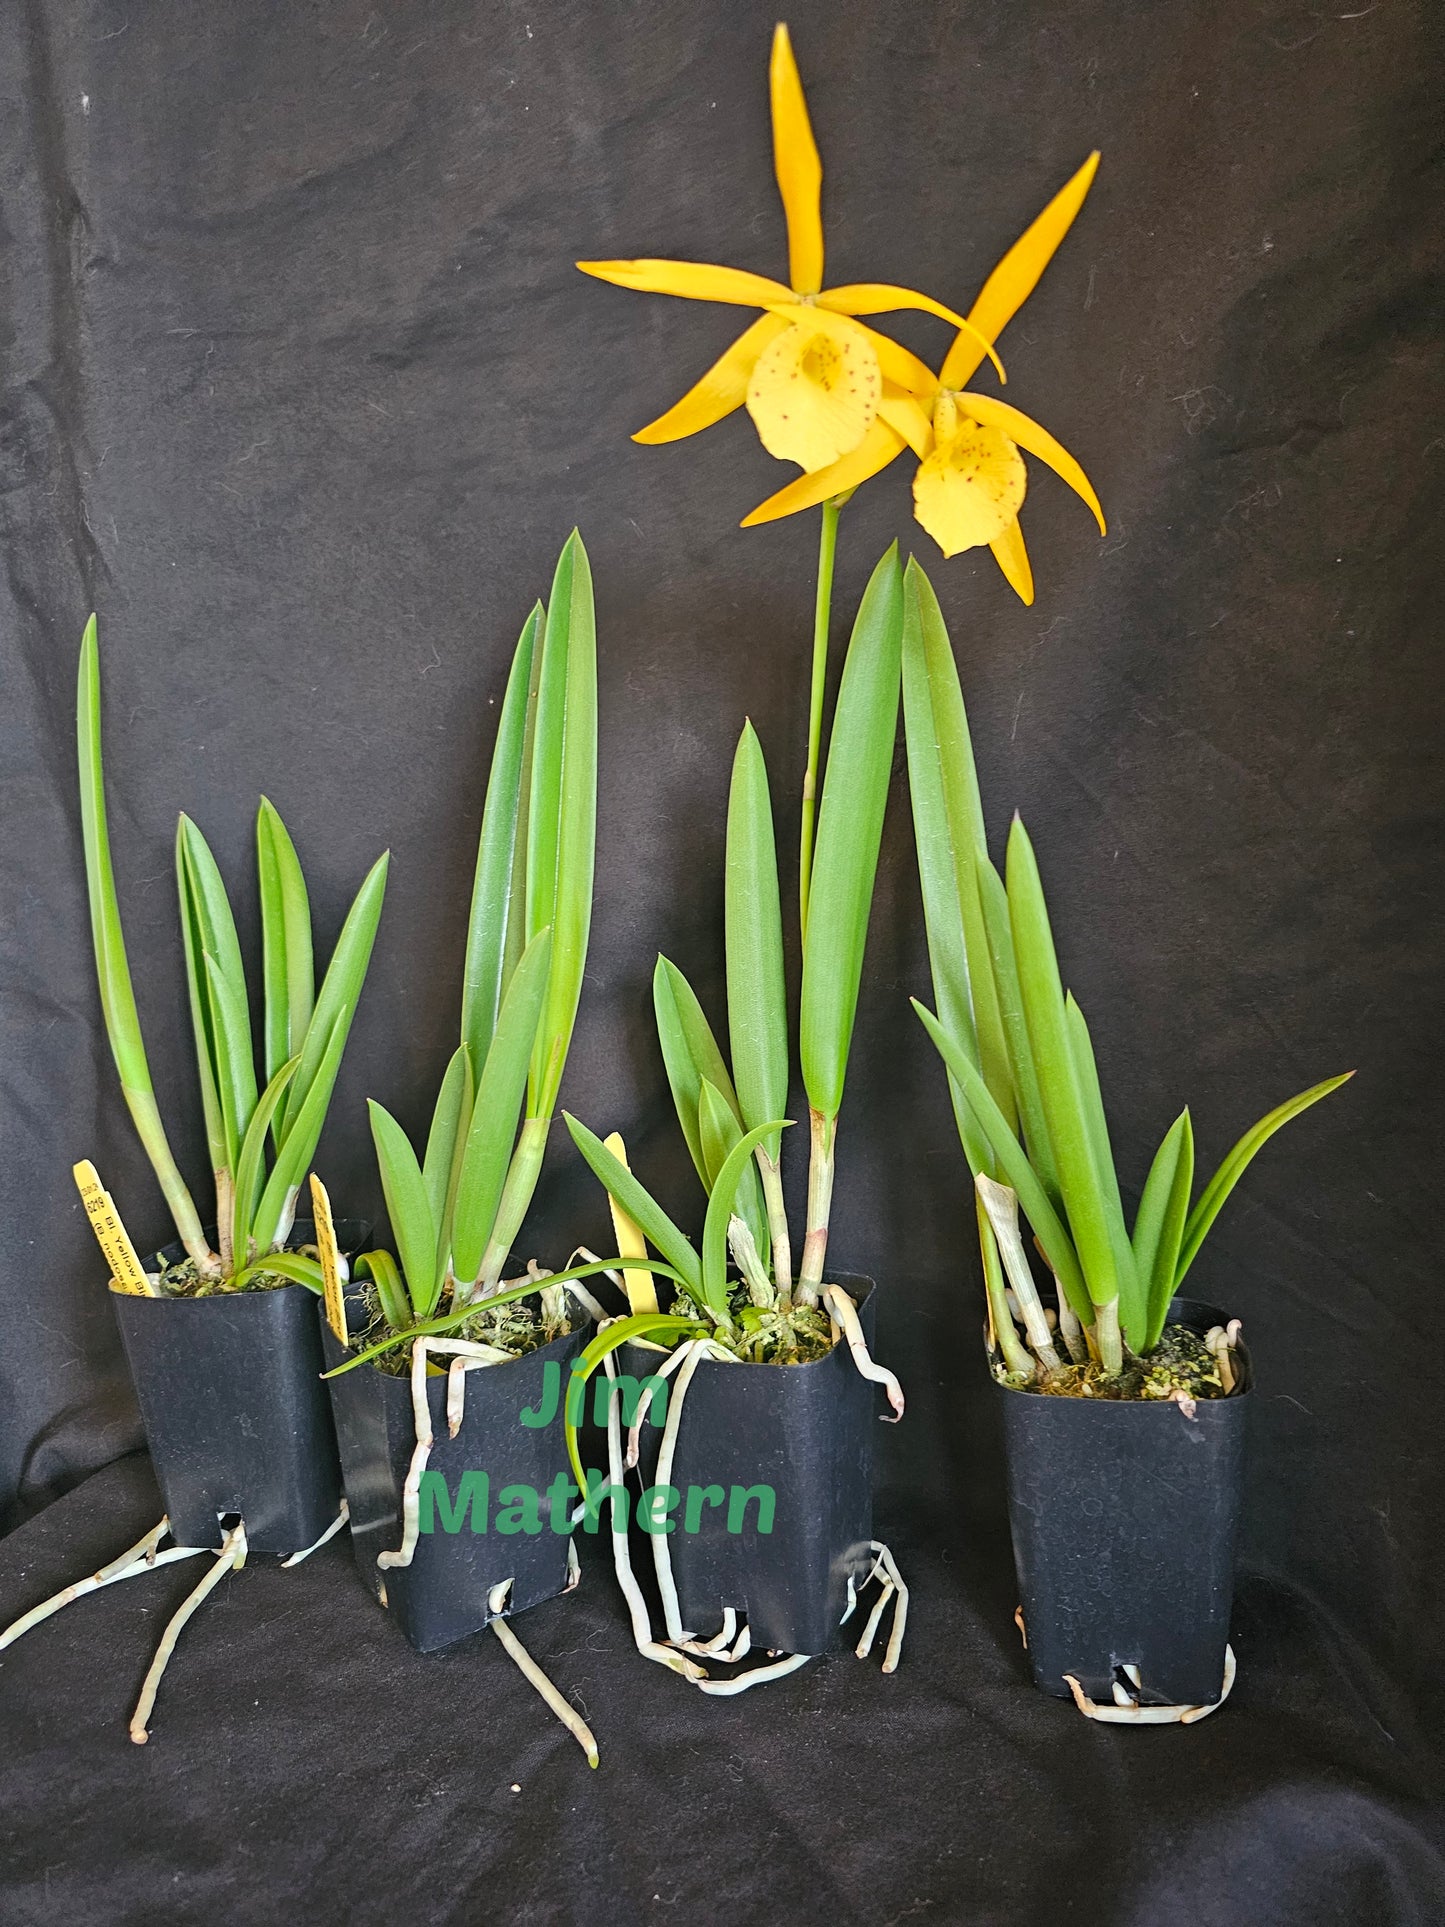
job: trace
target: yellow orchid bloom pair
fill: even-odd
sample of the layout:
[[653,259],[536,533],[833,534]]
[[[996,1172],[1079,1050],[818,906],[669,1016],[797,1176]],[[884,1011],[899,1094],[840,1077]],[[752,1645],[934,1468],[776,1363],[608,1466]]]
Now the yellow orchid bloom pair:
[[[805,473],[746,517],[743,527],[773,520],[847,494],[911,447],[921,462],[914,486],[915,515],[947,555],[987,542],[1012,586],[1026,602],[1033,600],[1031,569],[1017,518],[1027,482],[1020,447],[1043,459],[1079,492],[1104,527],[1098,501],[1078,463],[1039,424],[995,399],[963,391],[985,356],[1005,379],[992,343],[1031,292],[1087,194],[1099,159],[1095,152],[1000,262],[966,317],[915,291],[877,282],[823,289],[822,169],[787,28],[777,26],[769,69],[775,169],[789,235],[789,286],[739,269],[657,260],[578,262],[583,271],[623,287],[755,307],[762,313],[674,407],[633,436],[653,445],[694,435],[746,404],[763,444],[773,455],[798,462]],[[926,311],[952,323],[959,332],[938,375],[893,340],[864,325],[859,317],[904,309]]]

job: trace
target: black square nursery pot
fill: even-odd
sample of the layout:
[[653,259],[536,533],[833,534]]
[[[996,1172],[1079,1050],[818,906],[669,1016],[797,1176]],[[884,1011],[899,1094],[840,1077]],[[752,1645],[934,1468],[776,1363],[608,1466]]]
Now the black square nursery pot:
[[[752,1649],[819,1655],[844,1648],[849,1579],[860,1585],[871,1564],[873,1447],[882,1393],[858,1373],[844,1339],[824,1357],[799,1365],[748,1365],[706,1360],[697,1367],[685,1396],[670,1481],[681,1495],[667,1543],[683,1623],[702,1639],[714,1634],[727,1607],[748,1619]],[[871,1349],[876,1321],[876,1293],[871,1278],[834,1272],[828,1279],[852,1296]],[[741,1532],[727,1529],[731,1494],[757,1486],[771,1487],[775,1497],[771,1532],[763,1533],[756,1499],[747,1507]],[[663,1431],[651,1420],[641,1427],[638,1473],[643,1488],[653,1484]],[[700,1506],[697,1532],[684,1531],[687,1492],[720,1487],[725,1503]],[[640,1379],[656,1369],[658,1353],[633,1345],[623,1348],[623,1370]]]
[[[1241,1345],[1231,1354],[1243,1382],[1230,1397],[1197,1400],[1193,1419],[1175,1403],[1045,1396],[996,1384],[1003,1420],[1010,1522],[1029,1660],[1035,1684],[1050,1695],[1072,1697],[1064,1675],[1074,1676],[1089,1699],[1110,1705],[1120,1667],[1138,1667],[1143,1705],[1208,1705],[1221,1698],[1232,1598],[1235,1537],[1241,1497],[1250,1379],[1249,1358]],[[1196,1301],[1175,1298],[1168,1320],[1201,1332],[1226,1322],[1224,1315]]]
[[[572,1360],[586,1343],[586,1325],[522,1357],[467,1373],[463,1421],[455,1439],[448,1437],[445,1372],[427,1379],[433,1444],[426,1467],[440,1475],[454,1509],[479,1491],[477,1473],[487,1478],[482,1531],[474,1530],[475,1513],[469,1503],[455,1532],[445,1529],[437,1506],[430,1531],[420,1533],[408,1566],[379,1568],[377,1554],[401,1547],[403,1491],[416,1442],[410,1375],[396,1376],[366,1364],[326,1382],[334,1413],[357,1568],[368,1589],[395,1615],[412,1646],[421,1653],[439,1650],[485,1627],[493,1617],[488,1596],[500,1582],[512,1578],[505,1617],[558,1595],[567,1588],[571,1505],[557,1517],[549,1493],[559,1475],[572,1481],[560,1416],[537,1430],[521,1424],[521,1410],[545,1411],[546,1371],[554,1363],[564,1392]],[[522,1486],[538,1496],[540,1531],[503,1534],[495,1529],[505,1487]],[[321,1333],[328,1370],[348,1357],[328,1328]],[[452,1360],[443,1353],[437,1361],[444,1369]]]
[[[317,1295],[304,1286],[292,1284],[266,1290],[220,1293],[194,1298],[157,1298],[111,1294],[170,1528],[178,1545],[221,1547],[221,1515],[242,1516],[249,1551],[288,1555],[312,1546],[339,1514],[341,1482],[316,1318]],[[335,1228],[343,1250],[355,1250],[369,1228],[342,1222]],[[162,1269],[186,1256],[178,1242],[148,1260],[148,1269]],[[294,1247],[312,1241],[312,1223],[297,1220],[288,1243]]]

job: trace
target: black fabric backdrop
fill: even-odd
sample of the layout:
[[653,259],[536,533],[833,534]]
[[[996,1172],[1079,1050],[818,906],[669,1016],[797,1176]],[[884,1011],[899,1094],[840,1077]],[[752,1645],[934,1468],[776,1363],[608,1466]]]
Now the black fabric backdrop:
[[[1005,343],[1013,397],[1081,455],[1111,514],[1109,537],[1037,466],[1025,514],[1040,594],[1025,612],[985,556],[942,563],[912,522],[902,462],[844,515],[838,628],[888,539],[916,543],[953,625],[993,824],[1019,805],[1035,832],[1071,982],[1092,1019],[1127,1183],[1184,1100],[1209,1159],[1284,1094],[1350,1065],[1357,1080],[1270,1146],[1223,1219],[1197,1281],[1243,1316],[1260,1372],[1229,1709],[1189,1733],[1098,1730],[1024,1685],[962,1165],[937,1064],[905,1001],[927,981],[899,755],[844,1123],[833,1253],[884,1281],[881,1350],[909,1387],[908,1420],[882,1437],[878,1521],[915,1585],[913,1639],[897,1677],[840,1659],[733,1703],[709,1703],[634,1657],[610,1576],[594,1553],[582,1591],[521,1625],[597,1725],[605,1762],[595,1777],[486,1635],[435,1661],[412,1657],[333,1547],[296,1572],[248,1568],[186,1633],[144,1755],[123,1734],[147,1650],[187,1568],[76,1606],[0,1664],[7,1921],[365,1919],[496,1920],[1427,1922],[1445,1917],[1440,1801],[1438,1243],[1441,880],[1438,129],[1441,13],[1427,5],[796,2],[790,16],[825,162],[830,279],[893,278],[965,306],[996,256],[1095,144],[1106,160],[1082,219]],[[742,417],[669,450],[628,442],[736,332],[737,313],[606,289],[574,273],[575,257],[667,253],[780,272],[786,259],[765,123],[769,9],[747,3],[12,4],[0,11],[5,900],[0,1412],[0,1621],[119,1548],[158,1512],[108,1302],[68,1167],[91,1155],[149,1248],[170,1234],[108,1061],[89,959],[72,744],[75,651],[86,612],[101,613],[112,826],[128,936],[163,1113],[197,1183],[203,1160],[170,870],[178,808],[210,836],[255,941],[249,824],[262,789],[282,808],[306,864],[325,944],[374,853],[395,851],[387,913],[320,1161],[339,1206],[381,1215],[361,1100],[373,1093],[419,1130],[453,1035],[470,863],[497,704],[515,631],[577,521],[598,579],[603,756],[594,944],[565,1101],[630,1147],[681,1215],[697,1208],[650,1029],[649,969],[660,947],[719,1005],[721,812],[741,717],[758,721],[789,847],[805,711],[814,518],[740,534],[737,519],[783,479]],[[548,1258],[607,1236],[600,1197],[560,1133],[524,1244]],[[921,318],[902,331],[931,355],[948,336]]]

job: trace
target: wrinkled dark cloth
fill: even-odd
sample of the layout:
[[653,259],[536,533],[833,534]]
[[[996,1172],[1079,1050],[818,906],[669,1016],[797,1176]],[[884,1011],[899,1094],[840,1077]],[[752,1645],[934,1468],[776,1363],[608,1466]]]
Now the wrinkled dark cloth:
[[[606,1574],[521,1623],[596,1720],[608,1761],[594,1777],[488,1638],[436,1663],[412,1661],[332,1547],[295,1573],[248,1568],[185,1636],[150,1749],[131,1750],[120,1727],[180,1568],[80,1605],[0,1662],[5,1919],[265,1919],[303,1899],[313,1918],[704,1919],[1374,1923],[1439,1920],[1439,1399],[1428,1357],[1438,1323],[1442,862],[1439,10],[1420,0],[1352,6],[801,0],[789,13],[826,169],[829,280],[895,279],[965,308],[994,260],[1094,145],[1106,151],[1097,187],[1033,301],[1003,337],[1010,397],[1080,455],[1109,510],[1110,534],[1036,461],[1024,513],[1039,599],[1023,610],[985,553],[943,562],[910,519],[906,458],[844,512],[833,661],[867,571],[895,534],[924,557],[954,633],[996,840],[1017,805],[1034,831],[1068,977],[1092,1023],[1127,1198],[1186,1100],[1207,1168],[1272,1103],[1337,1069],[1360,1075],[1269,1146],[1223,1217],[1190,1286],[1243,1316],[1259,1375],[1241,1559],[1236,1702],[1190,1734],[1096,1731],[1022,1683],[964,1171],[938,1062],[906,1003],[928,986],[900,751],[839,1148],[834,1256],[885,1288],[882,1348],[912,1397],[886,1447],[877,1521],[917,1584],[911,1654],[895,1680],[841,1660],[734,1703],[709,1705],[634,1657]],[[115,1087],[89,954],[73,751],[74,662],[85,614],[100,612],[112,831],[132,962],[162,1111],[191,1182],[205,1175],[170,859],[177,810],[194,813],[231,881],[246,955],[257,951],[251,820],[262,790],[282,809],[306,865],[323,953],[374,854],[394,849],[388,908],[318,1161],[339,1211],[382,1218],[362,1098],[376,1095],[419,1137],[453,1036],[476,824],[509,649],[569,527],[582,525],[598,581],[602,763],[595,937],[564,1101],[597,1129],[623,1129],[634,1161],[686,1223],[700,1207],[651,1034],[649,972],[664,949],[721,1018],[721,848],[730,751],[749,713],[769,755],[787,879],[805,726],[815,518],[739,533],[735,523],[785,478],[741,417],[671,449],[629,443],[735,336],[744,313],[609,289],[574,272],[575,258],[662,254],[785,272],[765,110],[770,7],[737,4],[282,4],[18,0],[0,12],[0,572],[3,1016],[0,1020],[0,1517],[23,1524],[0,1552],[6,1613],[120,1547],[153,1510],[114,1321],[68,1167],[92,1156],[144,1250],[172,1234]],[[608,1237],[601,1196],[560,1130],[522,1247],[552,1261]],[[948,330],[916,315],[897,331],[937,364]]]

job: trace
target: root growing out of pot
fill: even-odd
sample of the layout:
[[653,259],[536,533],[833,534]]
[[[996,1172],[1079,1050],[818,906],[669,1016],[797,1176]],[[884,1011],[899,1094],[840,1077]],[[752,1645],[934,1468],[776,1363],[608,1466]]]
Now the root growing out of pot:
[[488,1607],[494,1616],[488,1624],[518,1668],[559,1720],[576,1738],[593,1769],[599,1766],[599,1751],[590,1728],[528,1652],[502,1616],[514,1580],[509,1578],[493,1588],[488,1597]]
[[0,1651],[13,1644],[28,1631],[79,1598],[102,1587],[145,1574],[159,1566],[199,1555],[207,1549],[173,1546],[159,1551],[160,1542],[169,1532],[169,1520],[165,1517],[124,1553],[92,1574],[74,1583],[24,1613],[0,1633]]
[[148,1724],[160,1683],[180,1633],[191,1617],[227,1573],[241,1568],[245,1563],[247,1547],[244,1521],[240,1519],[226,1535],[211,1569],[181,1604],[167,1626],[144,1680],[129,1727],[129,1735],[134,1744],[145,1745],[149,1739]]
[[1126,1676],[1127,1684],[1116,1676],[1113,1688],[1114,1705],[1099,1705],[1085,1694],[1077,1678],[1069,1674],[1063,1675],[1078,1709],[1086,1717],[1099,1722],[1138,1725],[1195,1723],[1218,1709],[1230,1695],[1236,1676],[1236,1661],[1231,1647],[1226,1644],[1223,1682],[1218,1700],[1207,1704],[1191,1706],[1176,1705],[1164,1706],[1141,1704],[1138,1696],[1143,1686],[1138,1666],[1124,1665],[1116,1670]]

